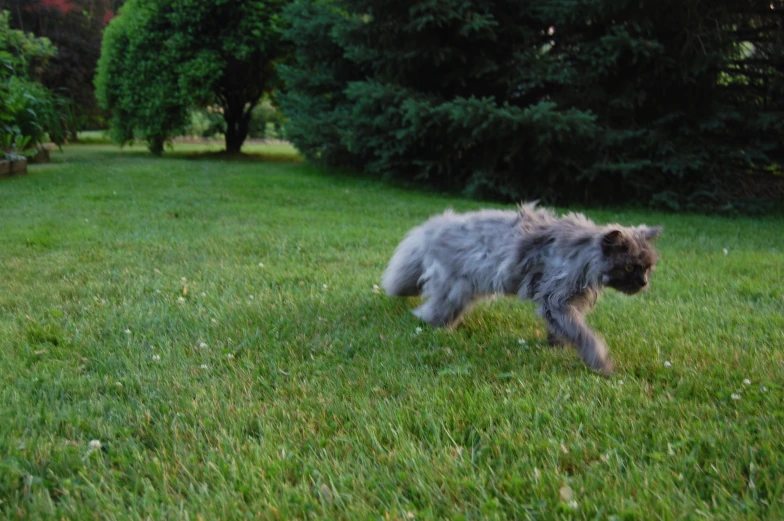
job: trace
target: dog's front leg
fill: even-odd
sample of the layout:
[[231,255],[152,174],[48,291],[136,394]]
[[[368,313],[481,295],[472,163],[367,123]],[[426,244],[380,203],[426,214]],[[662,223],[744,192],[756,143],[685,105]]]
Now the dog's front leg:
[[595,334],[587,325],[583,316],[574,306],[569,304],[562,306],[543,306],[543,313],[549,329],[554,334],[565,339],[574,345],[580,355],[587,365],[595,370],[608,374],[612,372],[614,365],[604,341]]

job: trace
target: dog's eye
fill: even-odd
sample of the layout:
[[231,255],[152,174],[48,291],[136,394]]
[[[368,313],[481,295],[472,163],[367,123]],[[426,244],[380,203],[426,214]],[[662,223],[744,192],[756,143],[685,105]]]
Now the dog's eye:
[[630,264],[626,264],[625,267],[625,271],[629,273],[633,272],[634,270],[633,266]]

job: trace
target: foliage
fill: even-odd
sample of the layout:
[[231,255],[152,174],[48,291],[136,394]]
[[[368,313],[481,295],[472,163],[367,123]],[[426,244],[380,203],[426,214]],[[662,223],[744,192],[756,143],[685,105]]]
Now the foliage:
[[746,197],[736,186],[784,161],[784,68],[783,6],[778,2],[631,1],[600,0],[533,3],[522,0],[411,0],[393,3],[376,0],[339,0],[332,2],[299,3],[288,11],[297,59],[285,72],[289,86],[284,105],[291,119],[288,133],[305,155],[332,164],[360,165],[374,175],[399,177],[451,189],[510,200],[535,197],[551,201],[614,201],[652,203],[678,209],[732,207]]
[[166,143],[186,126],[190,98],[180,87],[177,66],[181,59],[179,50],[169,44],[171,26],[165,18],[158,16],[159,3],[131,0],[122,7],[119,15],[111,21],[104,32],[101,53],[95,78],[96,95],[101,106],[112,114],[109,121],[110,135],[114,141],[123,145],[132,142],[137,136],[146,142],[152,154],[160,155]]
[[92,131],[85,131],[79,132],[78,137],[78,143],[83,144],[103,144],[107,145],[112,143],[107,130],[94,130]]
[[[598,38],[593,46],[593,54],[605,54],[618,47],[613,38],[620,41],[624,53],[616,60],[615,70],[598,76],[597,81],[603,95],[590,102],[590,107],[605,121],[606,133],[600,148],[601,159],[584,173],[594,186],[610,193],[632,195],[636,198],[652,197],[653,202],[676,210],[703,208],[723,210],[755,203],[760,196],[784,195],[784,185],[779,186],[779,194],[742,192],[741,185],[754,183],[761,174],[774,182],[765,170],[784,161],[784,68],[784,21],[781,2],[739,1],[713,2],[692,1],[644,2],[642,10],[633,13],[611,10],[610,16],[624,15],[624,28],[614,25],[612,34]],[[583,63],[586,70],[596,67],[596,61],[590,60]]]
[[493,520],[694,519],[751,521],[784,519],[781,473],[784,464],[782,350],[784,343],[784,218],[780,215],[752,219],[663,214],[649,211],[588,210],[597,222],[664,224],[665,234],[657,246],[663,258],[646,293],[631,298],[608,291],[588,321],[603,333],[616,358],[618,374],[606,379],[591,373],[572,349],[551,349],[533,307],[505,298],[479,304],[455,331],[432,331],[409,313],[416,300],[394,299],[373,291],[397,243],[409,228],[452,205],[457,212],[479,207],[474,202],[394,189],[376,180],[342,176],[299,163],[193,158],[199,147],[176,143],[174,153],[160,160],[107,146],[71,145],[44,170],[0,183],[0,494],[0,519],[307,520]]
[[2,152],[2,158],[7,160],[16,161],[35,154],[35,150],[30,150],[31,137],[18,134],[4,133],[0,135],[0,152]]
[[13,29],[10,24],[10,13],[6,11],[0,11],[0,66],[0,77],[6,77],[11,75],[28,79],[36,78],[44,66],[57,54],[57,50],[47,37],[38,37],[20,30]]
[[96,83],[100,103],[112,113],[111,126],[114,137],[123,144],[131,140],[136,130],[150,144],[153,151],[160,152],[162,143],[186,125],[189,106],[220,106],[224,119],[227,152],[238,152],[247,134],[252,111],[263,95],[277,86],[276,62],[285,56],[286,46],[281,43],[282,20],[279,14],[286,0],[236,2],[204,0],[131,0],[124,5],[119,16],[112,21],[105,34]]
[[285,139],[286,135],[285,127],[287,119],[281,110],[274,106],[269,100],[265,100],[254,107],[249,125],[249,137],[256,138]]
[[219,134],[221,135],[225,134],[225,121],[221,113],[213,107],[207,107],[203,108],[192,108],[189,115],[189,124],[185,131],[187,135],[204,137],[205,138],[212,138]]
[[47,88],[66,100],[64,123],[70,139],[75,139],[77,131],[89,125],[94,127],[102,123],[102,117],[95,100],[93,81],[99,55],[103,29],[108,21],[112,18],[119,2],[107,0],[15,0],[12,21],[12,25],[50,39],[59,51],[51,59],[41,76],[41,81]]
[[38,82],[30,81],[14,77],[9,77],[5,85],[4,110],[12,116],[4,126],[4,132],[31,137],[30,145],[39,145],[48,139],[57,144],[62,144],[66,138],[61,117],[65,111],[65,101],[55,96]]
[[283,64],[279,68],[286,87],[280,98],[283,111],[290,119],[291,125],[287,126],[287,136],[306,157],[332,165],[361,165],[361,159],[357,153],[349,150],[342,137],[350,135],[352,127],[351,107],[345,91],[347,85],[364,77],[370,69],[347,59],[338,37],[341,31],[356,23],[329,1],[317,2],[293,2],[286,8],[285,15],[291,24],[285,33],[286,39],[295,46],[294,55],[290,63]]
[[55,96],[40,83],[38,79],[52,57],[56,55],[56,49],[47,38],[39,38],[19,30],[11,29],[8,11],[0,12],[0,133],[15,143],[24,143],[29,146],[37,145],[48,139],[60,144],[65,140],[62,122],[63,100]]

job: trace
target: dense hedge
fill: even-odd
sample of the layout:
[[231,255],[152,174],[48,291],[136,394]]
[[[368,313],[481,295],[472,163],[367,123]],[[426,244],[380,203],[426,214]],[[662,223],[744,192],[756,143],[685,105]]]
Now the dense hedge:
[[360,166],[371,174],[402,178],[486,197],[510,199],[541,198],[551,202],[643,202],[675,208],[758,208],[781,194],[781,178],[775,174],[784,156],[784,6],[781,1],[623,0],[564,0],[553,2],[482,0],[340,0],[319,2],[296,2],[288,10],[290,40],[297,46],[296,60],[282,70],[289,91],[283,96],[290,138],[308,157],[332,164]]

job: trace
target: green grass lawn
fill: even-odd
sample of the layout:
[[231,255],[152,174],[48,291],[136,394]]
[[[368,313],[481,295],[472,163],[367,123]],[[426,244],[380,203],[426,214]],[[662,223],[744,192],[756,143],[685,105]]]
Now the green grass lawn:
[[572,350],[551,350],[532,305],[501,299],[479,305],[456,331],[432,331],[407,312],[417,300],[393,299],[374,289],[397,243],[409,228],[445,208],[476,209],[480,203],[397,189],[376,181],[329,175],[292,158],[292,149],[259,147],[267,159],[228,161],[214,155],[194,156],[199,147],[180,145],[157,160],[140,147],[120,149],[98,144],[66,147],[49,165],[32,165],[28,176],[0,180],[0,517],[10,519],[369,519],[784,519],[784,218],[727,218],[671,215],[629,210],[586,212],[599,222],[663,224],[662,259],[648,293],[631,298],[607,291],[588,321],[607,339],[618,371],[608,379],[589,372]]

